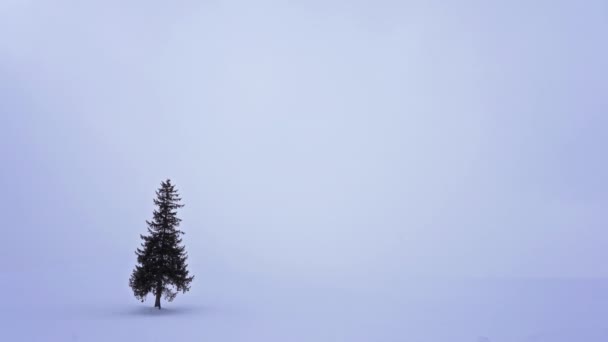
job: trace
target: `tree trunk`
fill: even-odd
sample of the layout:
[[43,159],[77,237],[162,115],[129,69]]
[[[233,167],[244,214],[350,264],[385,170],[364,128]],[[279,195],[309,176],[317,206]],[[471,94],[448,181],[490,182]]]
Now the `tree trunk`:
[[159,311],[161,308],[161,304],[162,286],[160,282],[159,283],[157,286],[156,293],[156,297],[155,306],[153,307],[158,307]]

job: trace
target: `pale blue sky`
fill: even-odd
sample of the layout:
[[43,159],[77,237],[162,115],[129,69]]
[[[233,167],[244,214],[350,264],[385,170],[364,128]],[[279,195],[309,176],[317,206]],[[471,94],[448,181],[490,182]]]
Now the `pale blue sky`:
[[30,1],[4,0],[0,5],[0,139],[3,235],[15,243],[0,250],[2,267],[29,267],[68,260],[75,254],[83,260],[109,258],[129,269],[134,262],[133,252],[151,214],[154,191],[165,177],[171,177],[183,194],[185,239],[194,268],[224,268],[281,274],[341,275],[608,276],[608,159],[608,3],[604,1],[253,1]]

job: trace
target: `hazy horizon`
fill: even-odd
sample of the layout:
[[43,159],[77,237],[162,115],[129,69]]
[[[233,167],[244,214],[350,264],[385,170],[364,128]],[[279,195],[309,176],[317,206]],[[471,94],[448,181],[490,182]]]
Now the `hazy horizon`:
[[[509,277],[606,277],[608,169],[603,153],[608,140],[607,96],[608,48],[603,43],[608,27],[605,1],[498,2],[339,2],[241,2],[233,1],[152,3],[7,1],[0,8],[1,133],[3,204],[10,239],[19,242],[3,252],[4,256],[19,255],[19,265],[2,261],[4,267],[65,261],[75,255],[85,258],[110,251],[128,259],[151,213],[153,193],[162,179],[172,178],[184,196],[184,228],[193,256],[244,270],[256,268],[270,272],[333,273],[354,276],[375,272],[383,275]],[[22,248],[25,244],[45,255],[44,260]],[[82,246],[66,242],[81,237]]]
[[[179,339],[185,341],[327,341],[602,342],[608,340],[604,319],[608,314],[608,158],[608,2],[601,0],[567,1],[362,1],[232,1],[0,0],[0,208],[3,244],[0,250],[0,289],[8,298],[2,301],[3,336],[12,341],[115,341]],[[134,252],[152,214],[154,193],[163,179],[172,178],[186,205],[180,212],[193,289],[158,311],[135,300],[127,281],[136,261]]]

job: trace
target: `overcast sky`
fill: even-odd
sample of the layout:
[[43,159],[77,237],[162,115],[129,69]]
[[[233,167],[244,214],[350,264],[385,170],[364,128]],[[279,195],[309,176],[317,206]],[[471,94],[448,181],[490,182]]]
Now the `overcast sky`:
[[369,274],[388,276],[428,275],[453,276],[608,276],[608,1],[558,1],[186,1],[37,1],[1,0],[0,7],[0,205],[4,246],[0,250],[1,267],[26,268],[48,264],[112,258],[129,269],[135,262],[133,252],[151,214],[154,191],[168,176],[178,185],[186,205],[182,212],[185,241],[194,269],[226,269],[275,274],[363,276]]

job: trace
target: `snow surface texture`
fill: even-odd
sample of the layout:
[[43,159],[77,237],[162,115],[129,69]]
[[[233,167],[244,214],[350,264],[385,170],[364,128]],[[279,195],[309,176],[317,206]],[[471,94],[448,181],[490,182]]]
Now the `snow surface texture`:
[[604,319],[608,314],[608,281],[578,280],[471,280],[440,279],[411,280],[374,287],[301,281],[256,281],[255,277],[239,278],[223,276],[209,272],[201,277],[188,295],[179,297],[172,303],[165,303],[162,310],[152,309],[153,297],[143,304],[132,299],[124,283],[98,283],[93,279],[70,282],[69,286],[44,280],[44,286],[19,287],[10,292],[1,313],[3,339],[13,341],[129,341],[133,340],[162,341],[178,339],[182,341],[389,341],[413,340],[423,342],[452,341],[475,342],[604,342],[608,336]]
[[[0,307],[1,341],[238,341],[579,342],[607,342],[608,278],[608,114],[608,2],[604,0],[284,0],[53,0],[0,0]],[[196,276],[191,292],[165,304],[160,312],[135,300],[127,285],[146,220],[152,216],[154,191],[167,176],[175,182],[186,204],[181,213],[191,272]]]

